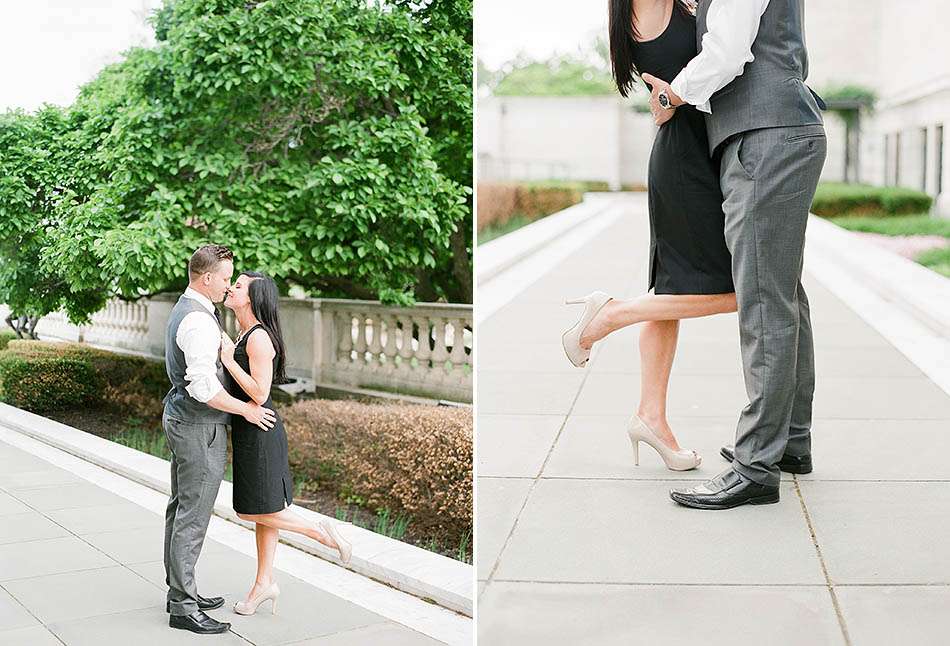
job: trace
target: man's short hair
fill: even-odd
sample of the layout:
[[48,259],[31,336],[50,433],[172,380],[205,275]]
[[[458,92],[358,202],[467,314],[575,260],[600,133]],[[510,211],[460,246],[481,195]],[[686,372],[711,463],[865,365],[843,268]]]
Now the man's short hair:
[[220,263],[226,260],[233,260],[233,253],[227,247],[220,245],[205,245],[196,250],[190,259],[188,267],[189,271],[189,275],[191,279],[196,278],[207,272],[214,272]]

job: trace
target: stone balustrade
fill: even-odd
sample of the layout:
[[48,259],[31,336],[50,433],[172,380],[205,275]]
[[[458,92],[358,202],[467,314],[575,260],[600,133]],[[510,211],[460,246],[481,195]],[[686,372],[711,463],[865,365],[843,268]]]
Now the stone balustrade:
[[[282,298],[281,303],[281,324],[287,352],[287,371],[290,376],[312,381],[316,386],[383,391],[462,402],[472,402],[473,368],[473,318],[471,305],[436,303],[421,303],[411,307],[386,306],[376,301],[340,299],[300,299]],[[135,302],[113,299],[84,326],[72,325],[61,311],[42,317],[35,330],[40,338],[84,342],[111,350],[160,358],[164,356],[165,325],[178,294],[162,294]],[[237,333],[237,325],[231,310],[224,310],[223,324],[234,338]],[[0,305],[0,314],[5,316],[6,308]]]

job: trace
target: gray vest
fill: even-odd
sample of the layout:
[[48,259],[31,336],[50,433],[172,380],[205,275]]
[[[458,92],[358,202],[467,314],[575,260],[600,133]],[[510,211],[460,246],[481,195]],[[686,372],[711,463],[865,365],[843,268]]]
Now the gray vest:
[[[177,331],[183,319],[189,314],[196,311],[201,312],[212,318],[220,329],[217,318],[194,299],[182,295],[172,310],[167,324],[165,342],[165,358],[166,370],[172,386],[163,400],[165,405],[164,411],[166,415],[186,422],[198,424],[231,424],[230,414],[213,408],[195,399],[188,394],[185,387],[188,383],[185,379],[186,363],[184,354],[176,342]],[[216,373],[220,383],[225,384],[225,375],[219,352],[216,367]]]
[[[709,99],[712,114],[705,114],[710,154],[726,139],[738,133],[760,128],[822,124],[821,110],[825,103],[803,83],[807,76],[808,64],[804,33],[804,0],[770,0],[761,20],[757,36],[751,49],[755,61],[746,64],[743,73]],[[702,37],[707,31],[707,16],[712,0],[700,0],[697,9],[697,49],[702,50]]]

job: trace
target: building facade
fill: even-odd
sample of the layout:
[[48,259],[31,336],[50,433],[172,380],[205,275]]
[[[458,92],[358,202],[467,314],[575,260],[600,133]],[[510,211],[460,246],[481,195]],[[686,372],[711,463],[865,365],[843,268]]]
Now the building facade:
[[[820,92],[836,86],[857,85],[872,90],[878,97],[873,107],[860,113],[851,147],[846,154],[845,121],[836,113],[825,113],[829,153],[822,178],[826,181],[857,181],[880,185],[894,185],[923,190],[935,198],[934,213],[950,217],[950,175],[946,136],[950,118],[950,16],[940,0],[920,0],[910,3],[893,0],[808,0],[806,4],[806,37],[809,53],[809,85]],[[612,188],[646,183],[649,153],[655,131],[650,115],[636,112],[630,102],[616,95],[600,97],[479,97],[477,109],[478,179],[488,181],[559,178],[607,181]]]

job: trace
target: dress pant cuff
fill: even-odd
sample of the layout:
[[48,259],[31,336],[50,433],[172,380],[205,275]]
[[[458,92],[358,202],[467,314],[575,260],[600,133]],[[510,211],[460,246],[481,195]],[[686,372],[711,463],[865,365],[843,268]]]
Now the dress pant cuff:
[[733,469],[742,476],[758,484],[766,486],[778,486],[780,482],[780,470],[775,466],[775,474],[767,473],[749,468],[736,460],[734,460],[732,464]]

